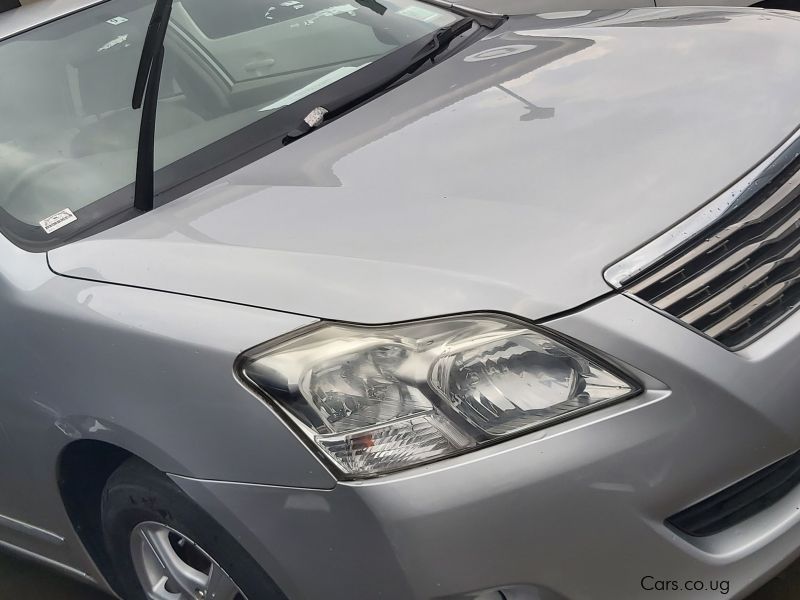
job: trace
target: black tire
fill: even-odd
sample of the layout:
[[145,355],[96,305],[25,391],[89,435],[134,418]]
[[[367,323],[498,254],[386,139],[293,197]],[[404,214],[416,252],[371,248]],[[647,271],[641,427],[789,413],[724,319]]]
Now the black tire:
[[131,533],[138,524],[149,521],[160,523],[180,532],[194,541],[208,553],[230,576],[249,600],[287,600],[272,580],[234,538],[198,506],[162,473],[140,460],[133,458],[123,463],[110,477],[104,490],[101,506],[101,520],[106,548],[114,571],[115,591],[125,600],[147,600],[136,573],[130,548]]

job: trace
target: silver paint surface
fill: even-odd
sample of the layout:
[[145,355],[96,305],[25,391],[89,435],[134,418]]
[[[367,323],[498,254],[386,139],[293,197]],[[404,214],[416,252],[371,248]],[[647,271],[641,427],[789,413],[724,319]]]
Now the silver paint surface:
[[717,195],[772,152],[800,124],[800,44],[800,21],[787,13],[748,10],[705,9],[672,13],[656,9],[564,20],[520,17],[427,72],[381,98],[205,188],[118,227],[49,253],[52,269],[69,276],[170,291],[332,319],[376,323],[490,308],[536,319],[580,305],[611,290],[602,277],[603,269]]

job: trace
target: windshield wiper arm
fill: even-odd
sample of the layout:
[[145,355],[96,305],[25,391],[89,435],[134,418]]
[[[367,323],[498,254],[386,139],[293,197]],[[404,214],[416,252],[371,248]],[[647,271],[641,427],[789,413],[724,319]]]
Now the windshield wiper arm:
[[[283,140],[285,145],[309,133],[324,122],[345,112],[356,105],[390,88],[405,76],[415,72],[426,62],[434,60],[436,56],[446,50],[452,41],[472,28],[477,21],[470,17],[465,17],[445,27],[439,29],[419,41],[384,58],[398,64],[393,69],[390,63],[380,70],[382,75],[377,81],[372,81],[366,86],[357,87],[353,92],[346,94],[313,109],[296,128],[288,133]],[[365,71],[372,65],[368,65],[361,70]]]
[[134,200],[134,207],[143,211],[152,210],[154,202],[154,174],[155,130],[158,96],[164,57],[164,42],[170,19],[173,0],[156,0],[153,12],[146,35],[135,82],[132,103],[133,110],[142,109],[138,143]]
[[434,35],[432,47],[419,53],[418,57],[421,63],[434,58],[448,47],[452,41],[470,29],[471,29],[476,20],[471,17],[466,17],[446,27],[439,29]]
[[502,14],[474,8],[455,3],[449,2],[446,0],[421,0],[425,3],[445,9],[460,15],[472,18],[481,25],[490,29],[494,29],[504,22],[508,17]]

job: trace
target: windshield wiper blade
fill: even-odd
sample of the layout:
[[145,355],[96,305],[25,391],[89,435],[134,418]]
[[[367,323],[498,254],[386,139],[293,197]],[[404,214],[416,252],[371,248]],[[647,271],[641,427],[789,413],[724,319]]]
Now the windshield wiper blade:
[[384,15],[388,8],[376,0],[355,0],[358,4],[367,8],[379,15]]
[[138,142],[134,202],[134,207],[143,211],[152,210],[154,202],[154,175],[155,129],[158,97],[164,58],[164,42],[169,24],[173,0],[156,0],[153,12],[146,35],[137,73],[131,105],[134,110],[142,109]]
[[423,50],[418,57],[423,62],[434,58],[448,47],[452,41],[470,29],[471,29],[476,20],[471,17],[466,17],[448,26],[440,29],[434,34],[432,47],[427,50]]
[[504,22],[509,18],[506,15],[483,10],[443,0],[421,0],[425,3],[445,9],[460,15],[472,18],[481,25],[490,29],[494,29]]
[[[387,90],[405,76],[414,73],[425,63],[433,60],[440,54],[446,50],[452,41],[472,28],[476,21],[470,17],[465,17],[446,27],[441,28],[408,47],[384,57],[397,63],[395,69],[388,66],[381,70],[382,76],[376,81],[371,81],[368,85],[356,88],[353,92],[341,96],[323,106],[315,107],[296,128],[285,135],[284,144],[289,143],[309,133],[331,118],[335,117],[367,99]],[[362,70],[366,70],[373,65],[368,65]]]

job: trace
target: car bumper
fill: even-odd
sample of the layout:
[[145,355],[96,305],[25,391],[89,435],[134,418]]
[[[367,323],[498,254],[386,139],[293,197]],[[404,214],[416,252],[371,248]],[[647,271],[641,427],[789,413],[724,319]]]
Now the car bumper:
[[618,295],[546,324],[610,356],[639,377],[647,390],[639,397],[553,427],[460,457],[369,481],[340,483],[330,490],[316,490],[194,480],[175,476],[175,481],[240,540],[292,599],[377,598],[387,599],[476,598],[519,600],[610,600],[661,597],[678,598],[744,597],[796,556],[800,547],[800,489],[792,489],[772,505],[739,524],[706,538],[690,538],[665,526],[666,518],[800,449],[800,313],[741,352],[732,353],[630,299]]

